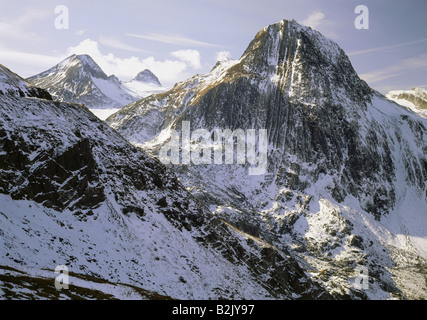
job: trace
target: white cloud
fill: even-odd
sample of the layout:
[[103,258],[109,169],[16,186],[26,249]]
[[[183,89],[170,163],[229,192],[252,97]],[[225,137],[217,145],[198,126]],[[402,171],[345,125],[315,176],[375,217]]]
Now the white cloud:
[[325,14],[319,11],[314,11],[316,12],[313,12],[305,19],[301,21],[302,24],[306,26],[310,27],[313,29],[317,29],[325,19]]
[[80,36],[82,36],[86,31],[86,29],[82,29],[77,31],[76,30],[75,35]]
[[333,39],[337,39],[338,37],[336,33],[337,28],[336,23],[336,22],[326,18],[326,16],[323,12],[319,11],[315,11],[310,14],[309,14],[307,18],[303,19],[300,23],[304,25],[320,32],[327,37]]
[[139,70],[140,71],[146,68],[150,69],[159,79],[161,83],[165,86],[170,87],[177,82],[182,81],[186,79],[192,75],[192,74],[188,72],[188,66],[185,62],[181,61],[173,60],[165,60],[161,61],[157,60],[153,57],[149,57],[141,61],[146,67]]
[[69,47],[67,50],[67,56],[74,54],[87,54],[91,56],[103,70],[107,75],[114,74],[120,78],[128,79],[134,77],[139,69],[143,70],[144,66],[141,61],[136,57],[124,58],[119,58],[115,56],[111,53],[103,54],[100,50],[98,42],[90,39],[86,39],[74,47]]
[[12,24],[8,23],[0,22],[0,39],[17,39],[27,41],[27,40],[31,40],[33,37],[27,32],[16,27]]
[[11,50],[0,50],[0,59],[1,63],[7,67],[10,66],[15,66],[12,71],[25,78],[32,76],[46,70],[50,68],[59,62],[64,57],[60,56],[53,56],[30,53],[22,52]]
[[25,12],[17,18],[12,20],[12,22],[15,26],[24,27],[30,26],[35,23],[37,22],[45,19],[52,16],[54,12],[50,10],[37,8],[38,7],[33,7],[25,10]]
[[427,38],[423,38],[425,39],[422,39],[410,42],[401,43],[389,46],[385,46],[373,48],[357,51],[352,52],[348,53],[348,56],[353,56],[365,54],[369,53],[378,52],[386,50],[409,46],[425,42],[427,41]]
[[201,68],[201,57],[199,52],[200,51],[188,49],[190,50],[180,50],[172,52],[171,51],[171,55],[177,58],[186,63],[191,67],[196,70]]
[[359,77],[369,83],[375,83],[398,76],[402,76],[406,73],[413,71],[417,71],[427,69],[427,54],[422,54],[412,58],[404,59],[391,66],[368,73],[362,74]]
[[101,36],[99,39],[99,43],[103,44],[102,45],[110,47],[127,51],[139,52],[144,53],[148,53],[148,51],[128,45],[117,39],[116,38],[108,37]]
[[136,34],[130,33],[126,33],[127,36],[139,38],[158,42],[176,45],[188,46],[211,47],[217,47],[217,45],[192,39],[181,35],[172,35],[160,34],[150,33],[143,35]]
[[37,8],[28,8],[24,13],[17,17],[9,18],[3,18],[0,24],[0,38],[6,39],[10,39],[26,41],[36,41],[40,39],[37,36],[32,30],[32,24],[36,23],[47,18],[48,17],[53,15],[53,11],[44,10]]
[[[78,54],[76,55],[83,54],[87,54],[91,56],[95,59],[95,58],[99,58],[103,56],[100,51],[98,42],[94,41],[90,39],[85,39],[84,41],[80,42],[77,46],[73,47],[69,47],[66,52],[67,55]],[[99,63],[102,61],[96,61]]]
[[221,51],[216,53],[216,61],[222,61],[231,59],[231,53],[228,51]]

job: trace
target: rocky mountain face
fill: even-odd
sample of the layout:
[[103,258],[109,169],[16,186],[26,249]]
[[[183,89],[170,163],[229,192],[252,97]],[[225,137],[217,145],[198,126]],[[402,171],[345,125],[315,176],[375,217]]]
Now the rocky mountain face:
[[[222,299],[326,299],[334,297],[311,278],[286,249],[280,249],[223,221],[211,213],[206,206],[188,192],[170,169],[129,143],[114,130],[94,116],[88,109],[78,104],[53,101],[47,91],[35,87],[5,68],[0,66],[1,91],[0,98],[0,205],[0,295],[1,299],[64,298]],[[59,265],[65,265],[70,273],[69,289],[55,290],[53,270]]]
[[[197,129],[207,129],[213,136],[216,129],[266,129],[268,138],[268,166],[266,175],[248,176],[248,164],[171,165],[184,185],[218,217],[230,224],[283,250],[287,250],[319,285],[325,286],[335,296],[354,298],[426,298],[427,292],[417,279],[425,279],[426,275],[423,265],[427,262],[427,231],[421,225],[427,225],[427,164],[426,121],[392,102],[373,90],[358,77],[344,51],[336,44],[310,28],[303,27],[294,21],[285,20],[261,29],[238,61],[220,61],[209,74],[196,76],[176,85],[169,91],[132,103],[107,119],[107,123],[134,144],[157,156],[161,148],[170,141],[173,130],[182,134],[182,123],[188,120],[192,133]],[[369,273],[369,288],[361,289],[354,286],[360,266]]]
[[391,91],[386,94],[386,97],[406,107],[420,115],[425,118],[427,117],[427,90],[422,88],[414,88],[411,90],[399,90]]

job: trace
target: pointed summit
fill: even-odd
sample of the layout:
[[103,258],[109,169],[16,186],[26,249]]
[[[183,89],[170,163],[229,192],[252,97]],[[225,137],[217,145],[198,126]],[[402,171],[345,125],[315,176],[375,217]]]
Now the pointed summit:
[[283,20],[266,27],[258,32],[243,54],[239,63],[231,70],[253,74],[258,74],[269,78],[285,90],[291,89],[289,94],[296,97],[311,91],[312,98],[319,97],[325,92],[330,91],[331,84],[347,92],[351,97],[356,100],[369,94],[371,90],[365,82],[359,78],[345,52],[333,41],[327,38],[320,33],[308,27],[303,26],[294,20]]
[[[180,129],[181,121],[190,121],[193,130],[204,128],[210,130],[217,128],[255,128],[266,129],[268,133],[268,142],[272,146],[269,157],[277,161],[269,161],[268,174],[277,175],[276,183],[281,187],[304,188],[304,183],[297,186],[289,175],[284,174],[294,166],[289,159],[296,157],[299,163],[316,164],[319,171],[305,172],[311,181],[318,181],[320,172],[338,172],[342,174],[333,186],[333,197],[339,202],[349,194],[360,198],[361,206],[378,218],[394,205],[394,187],[388,182],[394,173],[394,165],[386,148],[378,148],[376,141],[388,145],[378,124],[370,123],[372,117],[365,119],[362,129],[359,121],[369,110],[387,104],[356,73],[344,51],[334,42],[308,27],[302,26],[295,21],[283,20],[266,27],[258,32],[238,61],[218,65],[207,75],[199,75],[177,85],[157,99],[162,105],[152,103],[154,98],[139,101],[109,118],[107,122],[125,137],[142,144],[152,141],[166,128]],[[380,202],[365,194],[363,180],[370,180],[370,189],[382,185],[376,196],[387,200]],[[366,128],[377,128],[378,132],[373,133]],[[375,138],[365,138],[375,134]],[[391,121],[385,118],[384,123]]]
[[135,78],[130,81],[124,83],[123,85],[128,89],[130,94],[131,94],[139,100],[148,96],[166,91],[168,88],[163,87],[160,82],[156,75],[148,69],[145,69],[137,74]]
[[79,61],[86,70],[90,72],[92,76],[94,76],[98,78],[105,79],[107,78],[107,76],[95,61],[89,55],[85,54],[83,55],[73,55],[71,60],[75,60]]
[[77,73],[89,75],[98,78],[103,79],[107,79],[108,77],[94,60],[88,55],[79,55],[73,54],[62,61],[52,68],[51,68],[46,71],[32,77],[28,78],[30,81],[36,77],[44,76],[51,73],[55,72],[57,73],[61,71],[66,72],[66,77],[73,77]]
[[155,84],[159,86],[161,86],[161,84],[159,80],[149,69],[145,69],[139,73],[138,74],[134,79],[135,81],[139,81],[139,82]]

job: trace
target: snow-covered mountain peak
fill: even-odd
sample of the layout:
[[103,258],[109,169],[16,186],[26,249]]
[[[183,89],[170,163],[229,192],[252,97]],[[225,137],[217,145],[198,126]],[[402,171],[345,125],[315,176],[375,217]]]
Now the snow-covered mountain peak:
[[83,65],[93,70],[96,70],[98,73],[99,71],[103,72],[101,68],[99,66],[92,58],[92,57],[86,54],[82,54],[84,55],[75,55],[75,58],[82,62]]
[[412,90],[414,91],[425,98],[426,100],[427,98],[427,89],[426,89],[419,87],[414,87]]
[[54,68],[58,71],[61,70],[70,75],[73,75],[73,72],[86,73],[94,77],[102,79],[107,79],[108,77],[95,61],[87,54],[79,55],[73,54],[59,63],[58,65],[53,68],[49,69],[48,71],[52,72]]
[[108,77],[95,61],[88,55],[77,55],[73,54],[59,63],[55,66],[37,75],[31,77],[26,80],[48,91],[60,101],[81,103],[91,109],[120,108],[138,99],[128,91],[116,76],[112,75]]
[[152,94],[166,91],[166,88],[162,87],[157,77],[150,70],[145,70],[138,74],[134,80],[124,83],[122,82],[114,75],[107,76],[97,63],[87,54],[79,55],[73,54],[59,63],[55,66],[37,75],[30,77],[27,80],[35,85],[45,89],[59,100],[65,102],[73,102],[83,104],[97,114],[101,119],[105,119],[109,115],[117,111],[126,105]]
[[155,74],[151,71],[149,69],[145,69],[137,74],[135,78],[130,81],[122,83],[127,88],[128,92],[136,98],[136,100],[142,99],[151,95],[167,91],[167,88],[162,86],[159,80]]
[[[181,131],[183,120],[191,124],[191,130],[202,129],[212,132],[217,129],[266,129],[268,138],[268,173],[262,176],[249,176],[246,169],[249,165],[173,165],[183,184],[211,209],[214,214],[242,230],[272,243],[280,248],[295,247],[301,259],[328,273],[321,281],[334,292],[352,290],[347,281],[348,273],[342,269],[342,265],[351,266],[363,265],[369,268],[369,272],[377,276],[374,290],[365,293],[368,297],[390,296],[401,290],[407,294],[413,294],[398,282],[405,281],[406,274],[391,269],[395,262],[400,268],[414,251],[421,262],[426,258],[425,247],[426,232],[416,226],[426,222],[427,159],[425,153],[427,123],[412,113],[387,100],[384,96],[371,89],[356,73],[344,51],[335,43],[317,32],[294,21],[284,20],[264,28],[257,34],[239,60],[226,65],[218,63],[209,74],[195,76],[176,85],[170,91],[135,102],[106,120],[115,129],[131,142],[157,155],[162,146],[167,143],[172,130]],[[349,296],[357,296],[361,293],[352,291]],[[391,279],[390,271],[398,280]],[[410,211],[405,207],[412,202]],[[415,270],[412,277],[419,276]]]
[[161,84],[159,80],[149,69],[145,69],[139,73],[138,74],[133,80],[145,83],[154,84],[160,86],[161,86]]
[[258,32],[243,54],[241,59],[256,68],[262,63],[266,66],[276,66],[286,61],[286,58],[291,54],[302,54],[308,51],[300,49],[310,45],[310,49],[316,49],[308,53],[318,55],[329,60],[337,60],[343,53],[337,44],[324,36],[320,33],[308,27],[303,26],[294,20],[283,20],[265,27]]
[[[290,97],[307,105],[315,106],[319,102],[317,98],[327,93],[337,100],[343,94],[359,102],[361,97],[366,97],[371,91],[367,84],[359,78],[345,52],[340,48],[338,44],[309,27],[302,26],[294,20],[283,20],[266,27],[259,31],[240,58],[240,62],[230,69],[238,74],[245,73],[249,75],[255,74],[269,79],[279,86],[288,83],[282,89],[289,92]],[[300,96],[311,97],[301,101]]]

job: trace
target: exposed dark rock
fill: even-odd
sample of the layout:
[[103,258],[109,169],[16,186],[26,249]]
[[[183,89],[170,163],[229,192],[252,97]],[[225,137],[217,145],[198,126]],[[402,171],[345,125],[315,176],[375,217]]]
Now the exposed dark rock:
[[363,238],[362,237],[358,235],[352,234],[352,235],[348,237],[348,244],[355,247],[362,249],[364,248],[363,242]]

